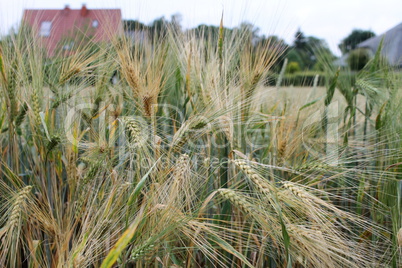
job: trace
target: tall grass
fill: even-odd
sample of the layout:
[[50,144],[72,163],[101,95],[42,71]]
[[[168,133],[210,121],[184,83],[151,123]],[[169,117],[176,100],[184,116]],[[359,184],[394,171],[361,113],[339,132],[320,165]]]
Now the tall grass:
[[[354,85],[336,76],[326,93],[307,103],[279,97],[281,88],[264,88],[271,66],[282,53],[282,48],[269,43],[255,47],[247,30],[225,32],[222,22],[218,33],[181,32],[171,28],[163,37],[153,33],[140,41],[118,36],[109,44],[80,43],[73,53],[47,59],[34,33],[23,30],[1,41],[0,70],[1,107],[0,112],[1,145],[0,166],[0,266],[9,267],[331,267],[397,267],[402,265],[401,251],[402,204],[400,119],[401,113],[400,82],[390,69],[374,60]],[[346,110],[330,118],[335,90],[345,97]],[[356,101],[362,96],[367,109],[363,112]],[[328,77],[335,77],[335,70],[328,65]],[[340,135],[338,139],[328,136],[333,129]],[[113,75],[118,77],[118,83],[110,83]]]

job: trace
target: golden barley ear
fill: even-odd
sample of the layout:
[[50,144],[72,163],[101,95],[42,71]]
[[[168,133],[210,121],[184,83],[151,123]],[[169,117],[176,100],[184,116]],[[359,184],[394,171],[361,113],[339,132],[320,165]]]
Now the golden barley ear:
[[256,212],[258,215],[258,213],[255,207],[250,203],[246,201],[246,200],[233,190],[225,188],[222,188],[217,190],[217,191],[220,195],[226,199],[231,201],[234,205],[238,206],[240,209],[249,214],[252,215],[256,216]]
[[153,108],[154,101],[154,97],[149,95],[147,95],[142,98],[143,104],[144,112],[147,117],[151,117],[154,111],[153,112],[154,106]]
[[12,206],[12,208],[10,216],[8,220],[7,225],[9,228],[16,228],[19,224],[20,219],[23,208],[22,206],[27,199],[32,189],[32,186],[26,186],[19,192]]

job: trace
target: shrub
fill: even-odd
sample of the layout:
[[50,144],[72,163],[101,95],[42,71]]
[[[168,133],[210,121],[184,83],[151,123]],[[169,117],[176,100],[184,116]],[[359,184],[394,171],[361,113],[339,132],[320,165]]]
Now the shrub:
[[298,62],[293,62],[293,61],[288,64],[286,69],[286,73],[293,74],[297,72],[300,72],[301,70],[300,66]]
[[349,56],[347,60],[348,64],[353,71],[358,71],[362,69],[367,64],[370,59],[370,54],[368,50],[366,49],[359,48],[350,52]]

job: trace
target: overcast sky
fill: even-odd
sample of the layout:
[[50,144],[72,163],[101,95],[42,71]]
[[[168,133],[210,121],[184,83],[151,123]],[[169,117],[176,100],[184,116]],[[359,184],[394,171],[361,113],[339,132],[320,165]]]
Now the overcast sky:
[[260,34],[270,35],[275,34],[285,39],[290,45],[293,41],[294,35],[298,27],[308,36],[314,36],[326,40],[334,54],[341,55],[336,45],[355,28],[367,30],[371,30],[377,34],[382,33],[402,22],[402,0],[311,0],[196,0],[72,0],[0,0],[0,29],[2,34],[6,33],[11,27],[19,22],[24,8],[44,8],[61,9],[68,3],[72,9],[80,8],[83,2],[90,8],[121,8],[124,19],[137,19],[147,24],[160,17],[170,18],[172,14],[180,13],[182,17],[182,26],[188,28],[196,26],[202,23],[218,25],[223,9],[225,26],[232,27],[239,25],[243,21],[248,21],[260,29]]

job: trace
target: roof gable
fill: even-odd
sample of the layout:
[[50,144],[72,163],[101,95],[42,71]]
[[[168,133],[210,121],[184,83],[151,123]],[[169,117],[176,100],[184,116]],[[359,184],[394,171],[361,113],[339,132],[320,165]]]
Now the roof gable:
[[[93,38],[94,43],[95,42],[109,41],[113,35],[122,33],[121,16],[121,9],[88,9],[84,4],[81,9],[71,9],[67,6],[63,9],[28,9],[24,11],[23,18],[24,23],[32,27],[48,51],[48,56],[53,56],[56,48],[64,38],[72,38],[80,35]],[[49,34],[46,36],[44,27],[49,27],[50,24]]]
[[364,41],[357,45],[357,47],[362,48],[368,48],[374,53],[376,52],[380,44],[382,39],[384,38],[382,51],[381,54],[388,60],[389,64],[396,66],[402,65],[402,23],[401,23],[381,35],[373,37]]

